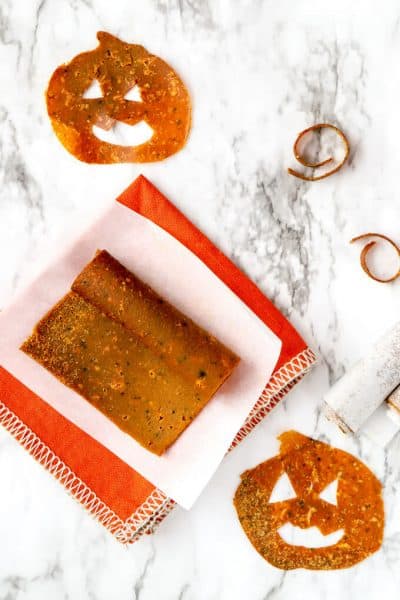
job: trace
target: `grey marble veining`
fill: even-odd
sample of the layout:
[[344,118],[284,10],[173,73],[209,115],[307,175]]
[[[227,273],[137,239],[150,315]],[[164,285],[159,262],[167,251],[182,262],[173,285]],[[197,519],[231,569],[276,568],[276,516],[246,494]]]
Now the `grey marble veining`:
[[[86,227],[102,208],[141,172],[151,179],[245,271],[291,320],[320,356],[320,364],[224,463],[191,512],[174,511],[156,533],[128,549],[122,548],[68,496],[5,432],[0,431],[1,516],[0,527],[0,598],[6,600],[62,599],[201,600],[278,600],[312,598],[398,598],[400,582],[400,442],[398,438],[385,452],[363,438],[345,438],[321,414],[321,398],[330,385],[398,318],[399,282],[382,286],[367,279],[358,265],[360,248],[348,245],[353,236],[369,231],[383,232],[400,242],[398,108],[400,93],[400,8],[396,0],[387,0],[378,12],[376,2],[338,0],[332,5],[311,0],[255,0],[151,0],[144,2],[92,0],[0,0],[0,309],[48,261],[53,249],[67,243]],[[284,573],[268,565],[255,553],[240,529],[231,502],[241,472],[277,452],[276,435],[291,427],[351,451],[368,463],[384,484],[386,527],[382,550],[351,570],[328,573],[300,571]],[[172,64],[188,85],[193,99],[193,128],[186,149],[163,163],[147,165],[88,166],[74,159],[59,145],[47,117],[43,94],[53,69],[83,50],[96,47],[96,31],[103,29],[144,46]],[[345,131],[351,142],[351,158],[340,173],[320,182],[308,183],[287,175],[287,167],[297,167],[291,148],[299,130],[322,120],[336,124]]]

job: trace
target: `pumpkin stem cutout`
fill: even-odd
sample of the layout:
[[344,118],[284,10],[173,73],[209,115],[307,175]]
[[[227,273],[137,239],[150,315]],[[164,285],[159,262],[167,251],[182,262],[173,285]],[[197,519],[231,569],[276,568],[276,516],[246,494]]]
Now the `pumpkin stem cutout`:
[[[48,114],[57,137],[68,151],[80,160],[89,163],[152,162],[161,160],[179,151],[185,143],[189,133],[191,122],[191,104],[188,91],[176,72],[160,58],[149,53],[143,46],[124,42],[106,32],[98,32],[97,37],[99,44],[95,49],[78,55],[69,62],[57,68],[51,77],[46,94]],[[117,123],[132,127],[143,122],[152,129],[152,137],[143,143],[133,146],[120,145],[107,142],[96,136],[94,128],[110,129]],[[101,92],[100,97],[93,97],[85,94],[95,81]],[[130,100],[125,97],[136,85],[139,91],[139,100]]]
[[[280,436],[280,454],[243,473],[241,482],[235,493],[234,502],[240,522],[248,538],[257,551],[272,565],[285,570],[300,568],[319,570],[339,569],[349,567],[361,561],[377,550],[382,544],[384,521],[384,511],[380,483],[373,473],[360,460],[344,451],[307,437],[295,431],[287,431]],[[281,532],[283,528],[303,531],[316,529],[328,539],[336,538],[335,544],[312,547],[286,542]],[[297,496],[273,501],[272,494],[278,481],[284,474],[288,477]],[[336,480],[337,484],[336,497],[333,501],[326,499],[326,492]]]

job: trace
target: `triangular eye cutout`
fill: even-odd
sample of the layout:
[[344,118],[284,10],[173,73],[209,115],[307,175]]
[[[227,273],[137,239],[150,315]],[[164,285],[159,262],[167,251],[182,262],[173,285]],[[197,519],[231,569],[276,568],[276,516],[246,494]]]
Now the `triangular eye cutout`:
[[124,99],[127,100],[139,102],[142,102],[142,99],[139,86],[136,85],[132,88],[125,94]]
[[337,506],[337,497],[338,479],[336,479],[330,483],[321,493],[319,497],[326,502],[331,504]]
[[83,98],[88,99],[95,99],[103,97],[103,94],[99,83],[97,79],[94,79],[90,85],[85,91],[83,95]]
[[298,497],[291,483],[289,478],[286,473],[283,473],[278,480],[275,485],[272,491],[269,501],[271,503],[281,502],[287,500],[292,499]]

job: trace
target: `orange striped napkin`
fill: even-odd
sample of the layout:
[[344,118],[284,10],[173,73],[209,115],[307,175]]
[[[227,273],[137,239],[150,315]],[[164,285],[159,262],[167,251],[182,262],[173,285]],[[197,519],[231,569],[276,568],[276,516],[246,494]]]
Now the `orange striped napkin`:
[[[63,486],[122,543],[135,542],[142,534],[151,532],[174,507],[175,502],[99,443],[65,418],[0,366],[0,422],[19,442],[26,450],[60,481]],[[282,350],[273,374],[248,417],[232,443],[231,449],[237,445],[266,415],[315,362],[315,355],[290,324],[248,277],[244,274],[223,254],[164,196],[145,177],[141,176],[116,200],[127,207],[157,224],[189,249],[233,291],[282,341]]]

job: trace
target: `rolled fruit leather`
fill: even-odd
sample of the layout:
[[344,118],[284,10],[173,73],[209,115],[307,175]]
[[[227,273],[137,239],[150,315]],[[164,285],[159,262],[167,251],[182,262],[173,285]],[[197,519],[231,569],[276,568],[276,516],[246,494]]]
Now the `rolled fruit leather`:
[[337,424],[340,429],[346,433],[355,433],[361,431],[380,445],[384,446],[389,443],[394,436],[400,429],[400,321],[378,340],[367,355],[356,363],[341,379],[337,381],[324,397],[326,417]]

